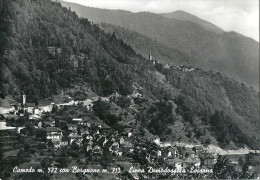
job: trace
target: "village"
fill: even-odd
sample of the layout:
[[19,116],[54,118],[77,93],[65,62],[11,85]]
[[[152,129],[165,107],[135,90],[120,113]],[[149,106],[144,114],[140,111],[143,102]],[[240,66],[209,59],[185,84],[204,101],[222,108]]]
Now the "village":
[[[119,167],[118,175],[121,170],[126,171],[128,175],[136,179],[140,176],[146,177],[150,167],[155,168],[170,167],[180,174],[173,174],[173,177],[177,177],[184,172],[203,169],[206,172],[202,175],[211,175],[214,165],[217,161],[218,154],[210,152],[201,145],[186,146],[182,144],[176,143],[161,142],[159,136],[145,136],[135,127],[135,121],[122,124],[117,128],[106,125],[103,121],[91,119],[91,116],[75,116],[71,118],[61,115],[71,108],[82,108],[91,114],[94,101],[109,101],[110,98],[118,96],[117,92],[113,96],[105,98],[103,97],[97,97],[83,101],[75,101],[68,97],[69,101],[59,104],[52,103],[48,105],[37,105],[30,103],[26,103],[26,95],[22,93],[21,100],[21,105],[15,103],[12,108],[1,108],[1,118],[6,127],[1,129],[1,139],[7,138],[2,142],[3,148],[3,156],[6,163],[12,161],[24,151],[34,151],[31,155],[27,154],[27,159],[25,164],[43,164],[47,157],[53,157],[48,160],[48,166],[53,167],[64,167],[76,165],[83,168],[88,167],[108,168],[112,173],[115,167]],[[20,123],[19,127],[8,127],[5,123],[17,124],[18,119],[22,119],[28,122]],[[19,143],[15,146],[11,143],[13,138],[21,139]],[[135,98],[142,98],[141,94],[134,92],[131,96]],[[64,153],[70,160],[57,160],[57,158],[64,158]],[[238,160],[236,159],[230,163],[238,164]],[[143,173],[136,169],[145,169]],[[58,114],[59,110],[63,110]]]

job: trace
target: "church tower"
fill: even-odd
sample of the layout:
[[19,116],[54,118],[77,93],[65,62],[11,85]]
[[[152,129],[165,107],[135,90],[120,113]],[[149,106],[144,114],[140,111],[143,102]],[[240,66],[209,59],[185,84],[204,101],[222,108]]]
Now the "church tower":
[[149,56],[149,60],[153,60],[151,51],[150,49]]
[[24,91],[21,96],[21,106],[24,106],[26,103],[26,94],[25,96]]

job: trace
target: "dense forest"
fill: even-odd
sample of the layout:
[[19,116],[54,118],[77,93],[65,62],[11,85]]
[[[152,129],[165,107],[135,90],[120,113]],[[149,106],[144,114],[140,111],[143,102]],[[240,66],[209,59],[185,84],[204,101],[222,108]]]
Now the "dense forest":
[[[207,70],[215,70],[236,80],[238,80],[259,91],[259,43],[256,41],[233,31],[227,32],[209,22],[200,19],[194,15],[181,11],[177,11],[170,13],[162,14],[158,14],[151,12],[138,12],[134,13],[129,11],[94,8],[74,3],[61,0],[62,5],[73,10],[81,17],[86,17],[90,20],[96,23],[107,23],[115,26],[102,26],[107,30],[114,30],[126,43],[131,44],[133,48],[144,56],[147,56],[146,46],[151,47],[161,60],[170,64],[183,59],[183,64],[190,65]],[[144,44],[140,49],[139,48],[141,44]],[[132,37],[138,37],[134,40]],[[146,45],[143,41],[147,41]],[[169,56],[174,58],[169,58]]]
[[[242,147],[246,145],[252,148],[258,148],[258,140],[257,131],[259,127],[259,93],[252,89],[217,72],[207,71],[196,69],[192,71],[183,71],[174,67],[166,68],[159,62],[154,63],[139,55],[127,44],[114,33],[105,33],[98,25],[91,22],[87,19],[78,17],[76,13],[64,7],[59,3],[48,0],[12,0],[8,1],[0,0],[1,7],[0,12],[0,46],[1,70],[0,89],[1,97],[9,95],[19,102],[20,95],[23,91],[27,96],[28,102],[35,102],[59,93],[63,90],[72,89],[76,86],[88,87],[99,96],[108,96],[115,92],[119,93],[121,99],[113,100],[113,107],[108,107],[112,104],[96,104],[94,109],[101,120],[102,119],[109,125],[113,125],[123,119],[110,112],[116,108],[131,114],[142,124],[142,128],[169,141],[180,140],[199,141],[206,144],[217,142],[221,147]],[[144,98],[133,98],[137,111],[128,110],[130,100],[126,95],[131,95],[135,90],[142,94]],[[108,112],[104,113],[99,111],[104,105]]]

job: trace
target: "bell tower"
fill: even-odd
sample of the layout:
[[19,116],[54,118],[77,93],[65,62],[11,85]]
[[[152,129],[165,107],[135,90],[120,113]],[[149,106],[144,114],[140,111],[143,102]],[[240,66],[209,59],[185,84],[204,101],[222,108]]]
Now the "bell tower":
[[21,96],[21,106],[24,106],[26,103],[26,94],[25,96],[24,91]]
[[153,60],[151,51],[150,49],[149,56],[149,60]]

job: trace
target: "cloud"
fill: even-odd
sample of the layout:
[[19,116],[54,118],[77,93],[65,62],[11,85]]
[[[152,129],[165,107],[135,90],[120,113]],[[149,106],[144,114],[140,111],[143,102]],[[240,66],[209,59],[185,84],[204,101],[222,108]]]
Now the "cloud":
[[110,9],[119,9],[128,10],[133,12],[148,11],[157,13],[172,12],[178,10],[183,10],[197,16],[214,24],[218,26],[226,31],[235,31],[244,35],[252,38],[259,41],[259,0],[64,0],[67,1],[73,2],[87,6],[94,7]]

